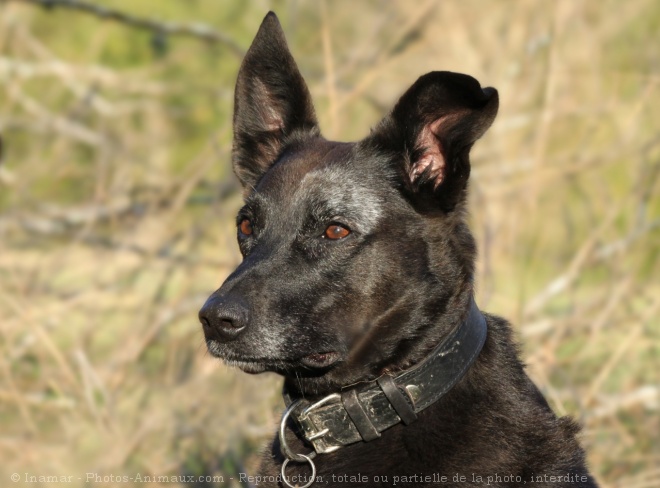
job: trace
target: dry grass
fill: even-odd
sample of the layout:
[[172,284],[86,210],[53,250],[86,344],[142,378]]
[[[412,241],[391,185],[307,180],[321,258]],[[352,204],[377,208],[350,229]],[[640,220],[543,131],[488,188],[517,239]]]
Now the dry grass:
[[[0,5],[0,127],[6,150],[0,171],[0,429],[1,485],[7,485],[11,472],[72,476],[82,486],[89,472],[101,475],[223,473],[226,477],[254,467],[256,448],[269,436],[280,410],[278,378],[249,376],[226,369],[207,355],[195,312],[238,261],[232,218],[241,201],[229,169],[231,94],[239,57],[229,48],[174,37],[166,44],[132,28],[65,11],[46,12],[10,1]],[[660,9],[655,1],[427,2],[331,2],[134,2],[104,2],[137,15],[180,21],[204,20],[246,48],[267,8],[276,8],[316,100],[325,135],[342,139],[361,138],[417,76],[435,68],[466,72],[499,89],[502,103],[497,123],[475,149],[471,223],[480,245],[478,302],[484,309],[510,318],[523,342],[530,373],[558,413],[574,415],[582,422],[591,467],[604,487],[648,488],[660,485],[660,290],[658,256],[660,245],[660,108],[658,104]]]

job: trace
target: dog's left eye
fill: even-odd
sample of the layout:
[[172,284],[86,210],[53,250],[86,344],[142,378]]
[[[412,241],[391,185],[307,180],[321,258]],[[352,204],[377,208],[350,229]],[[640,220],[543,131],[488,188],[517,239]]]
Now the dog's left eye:
[[326,228],[324,233],[324,237],[333,240],[337,240],[342,239],[348,236],[352,232],[347,228],[338,224],[332,224]]
[[241,233],[242,234],[248,236],[252,234],[253,232],[252,222],[248,219],[242,219],[239,225],[239,229]]

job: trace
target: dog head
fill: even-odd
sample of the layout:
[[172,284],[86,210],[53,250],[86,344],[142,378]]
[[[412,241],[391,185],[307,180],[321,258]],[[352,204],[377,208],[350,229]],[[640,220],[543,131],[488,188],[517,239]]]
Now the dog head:
[[354,143],[327,142],[320,134],[310,93],[289,51],[276,15],[267,14],[240,68],[235,92],[233,167],[244,188],[245,204],[237,216],[237,233],[243,261],[199,311],[209,352],[248,372],[274,371],[296,380],[294,387],[318,394],[415,364],[461,319],[471,292],[475,246],[464,219],[470,148],[492,123],[498,108],[497,90],[484,88],[471,76],[447,72],[432,72],[419,78],[365,140]]

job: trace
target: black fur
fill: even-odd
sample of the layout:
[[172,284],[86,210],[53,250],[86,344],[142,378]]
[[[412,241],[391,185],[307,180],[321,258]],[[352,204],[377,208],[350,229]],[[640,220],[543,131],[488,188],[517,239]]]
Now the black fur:
[[[265,19],[240,69],[236,88],[233,166],[245,189],[245,205],[238,214],[238,241],[245,260],[199,311],[210,353],[249,372],[274,371],[284,375],[288,390],[312,400],[354,384],[413,366],[431,351],[465,315],[473,290],[475,243],[466,224],[465,209],[470,147],[491,124],[497,111],[497,92],[492,88],[482,89],[474,78],[456,73],[432,72],[420,78],[365,140],[350,144],[327,141],[319,133],[309,92],[290,53],[276,15],[270,13]],[[327,486],[393,486],[397,478],[411,486],[430,486],[438,483],[454,486],[521,486],[523,481],[534,486],[595,486],[575,437],[579,429],[569,418],[557,418],[524,371],[508,322],[487,314],[488,338],[481,355],[465,377],[445,397],[422,412],[416,424],[391,427],[376,442],[360,443],[315,458],[319,476]],[[283,460],[276,440],[262,462],[261,475],[277,477]],[[350,231],[346,238],[331,240],[325,230],[337,224]],[[311,449],[292,433],[290,441],[296,452],[307,453]],[[288,474],[309,474],[307,465],[291,465]],[[571,476],[573,481],[550,480],[549,476]],[[414,475],[436,476],[430,483]]]

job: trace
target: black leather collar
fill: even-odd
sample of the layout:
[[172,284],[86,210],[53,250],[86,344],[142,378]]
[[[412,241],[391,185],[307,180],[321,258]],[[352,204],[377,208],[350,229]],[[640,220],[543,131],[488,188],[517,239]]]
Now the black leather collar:
[[[409,424],[417,420],[417,414],[445,395],[464,375],[477,358],[486,340],[487,328],[485,319],[472,299],[467,318],[428,356],[419,364],[395,376],[384,375],[371,382],[327,396],[313,404],[303,399],[293,399],[287,393],[283,393],[286,404],[291,408],[290,415],[297,422],[306,440],[312,444],[316,453],[328,453],[357,442],[375,440],[385,430],[399,423]],[[299,403],[294,408],[293,403]]]

